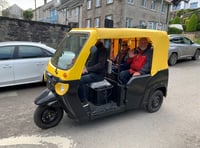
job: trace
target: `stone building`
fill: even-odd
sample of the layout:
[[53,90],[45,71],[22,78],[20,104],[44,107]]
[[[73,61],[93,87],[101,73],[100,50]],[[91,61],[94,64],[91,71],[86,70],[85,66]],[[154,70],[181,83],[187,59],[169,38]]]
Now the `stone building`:
[[169,1],[163,0],[84,0],[83,7],[82,26],[85,27],[104,27],[105,25],[105,19],[108,19],[113,21],[113,27],[135,27],[144,28],[155,29],[164,30],[167,28],[168,18],[168,13],[170,4]]
[[46,4],[46,0],[44,0],[44,5],[36,9],[36,14],[37,18],[33,20],[62,24],[70,25],[73,27],[105,27],[105,24],[110,27],[132,27],[153,29],[162,30],[166,30],[168,22],[168,14],[170,6],[170,0],[53,0],[47,3]]
[[82,8],[83,0],[62,0],[60,5],[57,10],[58,10],[59,16],[59,22],[62,22],[69,25],[73,27],[82,27]]

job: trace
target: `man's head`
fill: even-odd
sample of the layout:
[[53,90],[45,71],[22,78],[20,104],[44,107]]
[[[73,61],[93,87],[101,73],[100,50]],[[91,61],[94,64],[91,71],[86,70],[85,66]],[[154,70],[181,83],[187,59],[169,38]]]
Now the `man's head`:
[[148,45],[148,41],[147,38],[141,38],[139,42],[139,47],[141,50],[145,50],[146,49]]
[[103,47],[103,44],[101,40],[98,40],[95,45],[98,49],[99,48]]
[[128,49],[128,45],[127,42],[123,42],[121,46],[121,50],[127,50]]

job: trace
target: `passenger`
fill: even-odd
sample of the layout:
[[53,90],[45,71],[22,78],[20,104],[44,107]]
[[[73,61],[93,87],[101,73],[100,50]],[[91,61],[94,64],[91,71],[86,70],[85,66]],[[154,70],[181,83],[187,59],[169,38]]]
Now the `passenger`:
[[106,49],[101,41],[100,40],[94,45],[96,46],[95,50],[91,50],[90,57],[89,55],[88,61],[85,68],[84,69],[82,73],[83,74],[80,80],[80,84],[78,89],[78,93],[81,103],[82,101],[83,106],[88,106],[88,101],[86,97],[85,89],[85,85],[93,82],[97,82],[103,80],[106,73],[107,67],[106,69],[107,59],[107,54]]
[[129,68],[129,66],[126,62],[127,58],[128,58],[128,54],[129,48],[127,42],[124,41],[122,44],[121,49],[114,60],[113,61],[114,64],[113,65],[112,69],[114,72],[118,72],[118,67],[119,69],[119,71],[125,70]]
[[150,73],[152,60],[152,50],[150,44],[148,42],[147,38],[141,38],[139,42],[139,46],[133,51],[129,51],[129,58],[127,59],[127,63],[130,64],[130,68],[127,70],[121,72],[120,75],[120,79],[122,83],[122,84],[126,84],[132,76],[137,76]]

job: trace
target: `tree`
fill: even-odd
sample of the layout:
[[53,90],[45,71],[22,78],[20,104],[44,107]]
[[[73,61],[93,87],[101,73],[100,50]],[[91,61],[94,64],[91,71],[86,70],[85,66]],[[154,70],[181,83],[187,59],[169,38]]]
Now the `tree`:
[[0,10],[3,10],[8,7],[8,3],[7,0],[0,0]]
[[196,31],[197,29],[198,22],[198,18],[196,14],[192,14],[188,22],[186,27],[186,31],[191,32],[192,31]]
[[26,10],[23,12],[23,16],[25,20],[31,20],[33,17],[33,12],[30,10]]
[[176,16],[173,21],[173,24],[181,24],[181,20],[179,16]]

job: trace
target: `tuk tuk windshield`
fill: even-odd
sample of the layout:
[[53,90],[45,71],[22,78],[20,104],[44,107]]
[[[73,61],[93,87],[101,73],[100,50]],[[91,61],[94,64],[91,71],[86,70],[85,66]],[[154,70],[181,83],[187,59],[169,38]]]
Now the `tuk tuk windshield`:
[[62,41],[58,47],[54,55],[51,59],[51,63],[58,68],[66,70],[72,67],[75,62],[76,58],[87,40],[89,35],[85,33],[68,33]]

